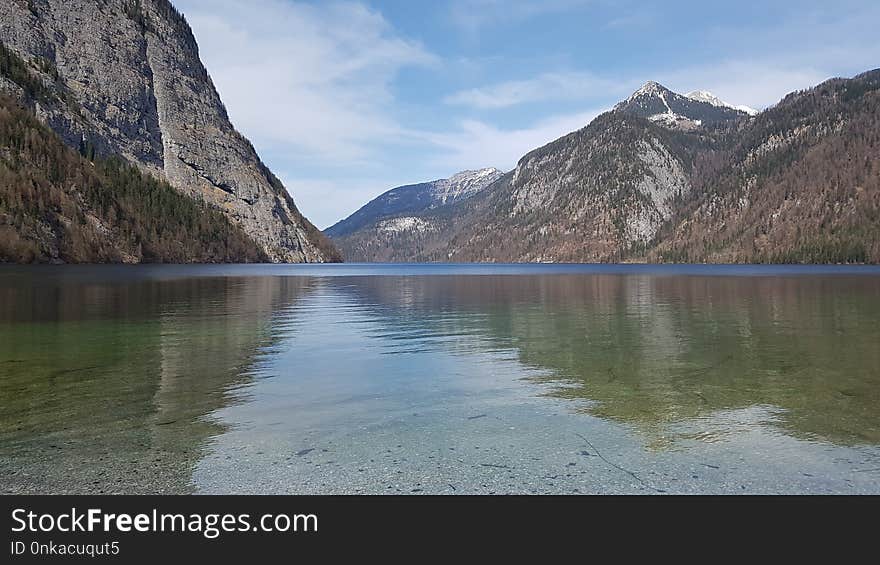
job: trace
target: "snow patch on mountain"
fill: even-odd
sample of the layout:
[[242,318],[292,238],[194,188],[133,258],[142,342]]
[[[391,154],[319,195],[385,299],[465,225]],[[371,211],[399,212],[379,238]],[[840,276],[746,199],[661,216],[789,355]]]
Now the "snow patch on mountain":
[[754,116],[760,113],[760,111],[745,105],[738,105],[733,108],[752,116]]
[[758,114],[758,111],[745,105],[734,106],[720,99],[711,92],[704,90],[695,90],[684,95],[692,100],[710,104],[717,107],[729,108],[743,112],[751,116]]
[[424,219],[416,217],[400,217],[382,221],[377,225],[379,232],[392,233],[397,233],[405,231],[409,231],[426,232],[432,228],[432,224]]
[[667,126],[699,126],[702,124],[701,120],[692,120],[684,116],[675,113],[670,110],[666,112],[649,116],[647,119],[653,122],[660,123]]
[[667,89],[655,81],[648,81],[626,99],[617,103],[614,107],[614,111],[624,107],[628,104],[642,97],[659,96]]
[[685,124],[698,126],[702,124],[700,120],[692,120],[686,117],[673,112],[667,100],[662,88],[656,83],[649,83],[642,89],[649,88],[653,88],[653,84],[659,89],[653,95],[659,97],[666,109],[665,112],[652,115],[647,118],[651,121],[673,126]]
[[441,205],[464,199],[474,195],[502,176],[503,172],[496,168],[492,167],[476,170],[469,170],[460,172],[447,179],[436,180],[432,189],[432,199]]

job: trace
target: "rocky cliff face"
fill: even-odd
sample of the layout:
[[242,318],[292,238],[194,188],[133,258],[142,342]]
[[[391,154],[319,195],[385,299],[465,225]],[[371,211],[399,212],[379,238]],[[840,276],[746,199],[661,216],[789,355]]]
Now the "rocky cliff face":
[[319,262],[339,259],[335,249],[298,211],[287,191],[259,158],[251,144],[232,127],[219,96],[199,57],[198,48],[188,24],[167,0],[4,0],[0,5],[0,41],[29,63],[48,91],[33,95],[7,80],[0,81],[0,88],[22,98],[29,98],[39,118],[55,130],[70,147],[86,147],[98,155],[120,155],[143,170],[169,182],[176,189],[220,209],[258,243],[271,260],[281,262]]
[[450,214],[451,226],[447,234],[449,244],[430,260],[521,262],[590,262],[620,260],[627,254],[650,245],[662,225],[671,218],[677,205],[691,190],[689,175],[693,154],[710,142],[699,136],[691,136],[625,113],[612,112],[599,117],[588,126],[525,155],[505,180],[492,186],[492,190],[471,201],[467,209]]
[[[104,158],[83,155],[67,145],[18,100],[0,93],[0,263],[130,263],[153,262],[167,263],[266,262],[268,258],[259,246],[223,213],[183,194],[118,157]],[[22,79],[27,64],[18,59],[17,72],[7,72],[27,86],[35,84]],[[0,70],[9,71],[10,53],[0,47]]]

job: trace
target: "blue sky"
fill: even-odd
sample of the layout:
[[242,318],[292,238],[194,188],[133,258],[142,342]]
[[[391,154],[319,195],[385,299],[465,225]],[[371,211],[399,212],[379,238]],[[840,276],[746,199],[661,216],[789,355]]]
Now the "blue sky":
[[322,229],[351,213],[368,200],[394,186],[446,177],[462,169],[494,166],[508,171],[524,153],[581,127],[650,79],[681,93],[705,88],[728,102],[762,108],[771,105],[788,92],[811,86],[831,76],[848,76],[880,66],[880,43],[877,39],[880,5],[876,0],[834,1],[649,2],[600,0],[475,0],[320,2],[282,0],[174,0],[192,25],[204,60],[236,127],[252,141],[263,159],[284,182],[303,213]]

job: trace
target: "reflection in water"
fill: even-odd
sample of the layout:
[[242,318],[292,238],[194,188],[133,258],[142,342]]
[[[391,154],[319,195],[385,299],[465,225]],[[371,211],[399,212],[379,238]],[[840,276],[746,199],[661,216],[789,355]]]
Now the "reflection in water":
[[226,272],[214,267],[12,269],[0,272],[0,482],[5,492],[555,492],[880,492],[880,296],[880,276],[695,276],[548,272],[538,265],[528,275],[450,275],[420,276],[354,267],[344,275],[306,276],[263,266]]
[[[497,345],[515,348],[522,363],[551,371],[539,380],[555,386],[552,393],[562,398],[587,400],[583,411],[633,425],[653,438],[659,448],[669,439],[669,424],[707,417],[720,411],[762,405],[780,408],[778,423],[794,436],[846,444],[880,444],[880,285],[875,278],[784,278],[572,276],[490,277],[469,278],[364,278],[357,287],[372,301],[396,305],[405,317],[429,320],[431,312],[457,312],[459,328],[435,327],[436,331],[447,334],[475,324]],[[721,430],[700,436],[711,441]]]
[[5,491],[166,493],[189,492],[192,467],[200,457],[204,439],[222,431],[222,426],[203,417],[223,404],[228,389],[247,381],[249,361],[258,349],[272,342],[272,314],[308,291],[309,280],[276,278],[234,279],[131,280],[66,284],[29,277],[0,288],[0,439],[0,474]]

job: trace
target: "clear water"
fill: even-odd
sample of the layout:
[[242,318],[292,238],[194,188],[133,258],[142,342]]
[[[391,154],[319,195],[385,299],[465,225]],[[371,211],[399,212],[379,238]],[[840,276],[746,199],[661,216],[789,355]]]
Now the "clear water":
[[880,269],[863,267],[435,265],[254,266],[88,266],[0,267],[0,492],[239,493],[880,493]]

